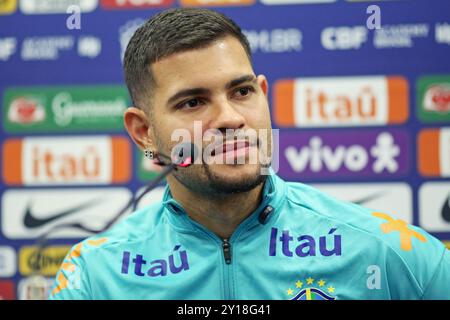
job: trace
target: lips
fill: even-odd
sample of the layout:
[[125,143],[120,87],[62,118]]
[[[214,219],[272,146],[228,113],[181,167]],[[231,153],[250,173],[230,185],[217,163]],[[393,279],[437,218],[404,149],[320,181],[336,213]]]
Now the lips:
[[223,143],[220,143],[214,147],[214,148],[211,152],[210,156],[213,157],[222,155],[227,157],[236,156],[240,156],[245,154],[253,147],[257,146],[257,142],[254,142],[246,140],[237,140],[235,141],[231,141]]
[[247,148],[250,147],[250,143],[248,141],[244,141],[240,140],[241,141],[236,141],[225,143],[219,145],[213,150],[212,155],[212,156],[229,153],[230,152],[235,152],[241,149]]

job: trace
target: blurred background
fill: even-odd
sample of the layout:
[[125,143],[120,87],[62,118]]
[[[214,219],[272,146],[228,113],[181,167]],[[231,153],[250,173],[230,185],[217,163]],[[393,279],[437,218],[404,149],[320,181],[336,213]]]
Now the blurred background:
[[[147,19],[165,8],[183,6],[209,7],[224,13],[236,21],[246,33],[252,47],[255,73],[267,75],[270,85],[270,99],[273,128],[280,128],[276,171],[286,180],[308,183],[343,200],[355,202],[420,226],[450,246],[450,0],[353,1],[349,0],[0,0],[0,98],[2,110],[0,116],[1,172],[0,189],[0,299],[44,299],[62,260],[72,245],[107,225],[137,192],[157,175],[156,170],[135,147],[123,128],[123,112],[131,103],[123,80],[122,59],[127,44],[134,31]],[[163,189],[162,185],[139,202],[141,206],[160,200]],[[38,239],[45,235],[47,239],[42,250],[38,250]]]

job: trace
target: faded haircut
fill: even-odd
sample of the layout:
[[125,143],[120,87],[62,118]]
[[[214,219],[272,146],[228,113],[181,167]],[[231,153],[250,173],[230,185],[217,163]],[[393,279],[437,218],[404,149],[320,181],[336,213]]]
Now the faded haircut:
[[239,26],[233,21],[221,13],[207,9],[197,8],[174,8],[160,12],[151,18],[134,33],[127,46],[124,58],[124,66],[125,80],[134,106],[147,111],[151,103],[152,93],[156,85],[155,79],[150,66],[157,61],[173,54],[194,49],[198,49],[206,47],[216,40],[229,36],[235,37],[242,45],[251,63],[251,51],[249,43]]

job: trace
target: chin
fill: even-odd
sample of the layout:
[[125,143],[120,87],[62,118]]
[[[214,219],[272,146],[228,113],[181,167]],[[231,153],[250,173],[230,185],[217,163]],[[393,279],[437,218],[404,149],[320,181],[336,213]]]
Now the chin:
[[222,176],[230,178],[243,178],[243,176],[255,176],[260,175],[261,171],[261,166],[258,164],[221,164],[217,165],[209,166],[211,172],[218,176]]
[[265,181],[265,176],[261,175],[261,169],[260,165],[252,165],[246,164],[244,165],[216,165],[210,166],[207,170],[207,175],[208,175],[211,188],[216,192],[224,193],[228,194],[233,193],[238,193],[250,191]]

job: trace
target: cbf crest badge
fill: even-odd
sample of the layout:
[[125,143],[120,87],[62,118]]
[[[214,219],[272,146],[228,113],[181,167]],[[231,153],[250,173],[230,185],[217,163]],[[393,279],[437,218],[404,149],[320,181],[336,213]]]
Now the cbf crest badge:
[[336,288],[322,279],[317,280],[310,277],[303,281],[299,280],[295,281],[295,286],[287,289],[286,292],[288,299],[293,300],[336,300],[335,292]]

